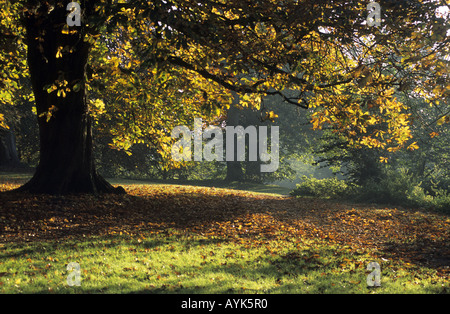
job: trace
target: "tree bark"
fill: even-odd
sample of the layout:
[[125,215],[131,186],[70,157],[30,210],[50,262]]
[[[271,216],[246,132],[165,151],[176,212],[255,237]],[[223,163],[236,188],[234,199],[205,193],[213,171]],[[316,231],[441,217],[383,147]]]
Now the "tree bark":
[[[18,190],[36,193],[60,194],[75,193],[124,193],[123,187],[115,188],[98,174],[94,165],[91,124],[85,91],[85,74],[90,45],[84,41],[83,27],[72,26],[67,32],[66,17],[68,13],[64,5],[56,5],[51,11],[42,3],[40,9],[33,12],[28,11],[25,15],[25,23],[27,35],[28,54],[27,59],[30,71],[32,86],[35,97],[38,120],[40,140],[40,157],[39,164],[34,175],[30,181]],[[52,85],[57,86],[57,90],[48,92],[48,87]],[[58,95],[59,89],[65,92]]]

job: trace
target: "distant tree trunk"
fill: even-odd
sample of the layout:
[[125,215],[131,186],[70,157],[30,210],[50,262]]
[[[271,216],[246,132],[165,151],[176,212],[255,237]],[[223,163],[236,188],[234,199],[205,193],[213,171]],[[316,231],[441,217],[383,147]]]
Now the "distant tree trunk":
[[419,152],[415,154],[415,158],[417,163],[416,169],[417,169],[414,174],[415,177],[418,178],[423,178],[425,175],[426,163],[427,161],[425,152]]
[[241,162],[237,161],[228,161],[227,164],[227,174],[225,180],[226,181],[230,182],[235,181],[243,181],[244,179],[243,171],[242,169]]
[[[234,141],[234,161],[226,161],[227,168],[227,172],[225,180],[229,182],[236,181],[244,181],[244,176],[242,168],[242,164],[240,161],[236,161],[237,159],[237,152],[236,141]],[[234,99],[227,113],[227,117],[226,124],[228,126],[235,126],[239,125],[239,117],[240,113],[238,108],[236,106],[239,102],[239,96],[234,93]],[[225,148],[228,149],[228,147]]]
[[0,127],[0,168],[5,169],[19,167],[20,163],[17,152],[15,138],[13,133],[9,130]]
[[[244,163],[245,174],[244,176],[246,181],[260,183],[262,182],[261,169],[261,162],[259,159],[256,161],[251,161],[248,157]],[[251,125],[258,127],[261,123],[259,116],[259,112],[256,110],[251,108],[247,108],[243,110],[244,120],[243,118],[244,127]],[[256,141],[257,145],[256,144],[257,151],[257,156],[259,156],[259,135]],[[246,144],[246,148],[247,154],[249,151],[249,140]]]
[[258,161],[246,161],[245,164],[245,180],[248,181],[257,183],[261,183],[262,182],[261,169],[260,171],[261,165],[262,164]]
[[[66,22],[67,11],[65,5],[55,6],[51,11],[46,7],[46,3],[42,2],[38,11],[26,13],[25,22],[27,34],[28,56],[28,62],[33,90],[35,97],[40,137],[40,157],[39,164],[34,175],[30,181],[23,186],[19,190],[35,193],[61,194],[72,193],[79,193],[124,192],[123,188],[115,188],[103,179],[96,171],[93,158],[93,152],[91,122],[85,92],[85,73],[89,50],[89,44],[83,40],[82,27],[70,27],[70,31],[77,31],[71,34],[63,30],[63,26],[67,27]],[[57,90],[47,93],[48,85],[57,85],[58,89],[69,87],[69,91],[59,95]],[[65,51],[61,56],[56,54],[63,47],[69,47],[73,52]],[[74,85],[79,86],[74,90]]]

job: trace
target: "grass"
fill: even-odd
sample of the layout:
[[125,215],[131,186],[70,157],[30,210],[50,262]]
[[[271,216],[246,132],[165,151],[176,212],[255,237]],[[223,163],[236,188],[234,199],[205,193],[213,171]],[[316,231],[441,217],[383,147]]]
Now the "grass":
[[[261,241],[256,244],[246,241],[240,244],[218,238],[212,239],[173,230],[166,230],[160,233],[135,236],[124,235],[109,237],[90,237],[80,241],[69,241],[62,243],[55,241],[3,245],[0,255],[0,292],[5,293],[252,293],[435,293],[448,292],[447,283],[430,270],[387,260],[381,263],[381,287],[373,288],[367,286],[366,280],[369,273],[365,268],[374,258],[370,251],[354,251],[351,247],[337,245],[331,246],[323,241],[291,239]],[[67,279],[70,273],[66,268],[69,262],[79,263],[81,269],[80,286],[68,286]]]
[[[281,195],[286,196],[290,194],[291,189],[271,184],[264,184],[248,182],[238,182],[240,181],[226,182],[223,180],[152,180],[139,180],[119,178],[107,178],[108,182],[115,185],[169,185],[167,184],[174,185],[195,186],[210,187],[223,188],[237,190],[242,190],[259,193]],[[18,173],[0,172],[0,182],[20,183],[24,183],[32,177],[32,174],[28,173]]]
[[112,184],[122,185],[139,184],[151,185],[160,184],[165,185],[169,184],[172,185],[195,186],[208,187],[223,188],[237,190],[241,190],[259,193],[267,194],[282,195],[286,196],[290,194],[291,189],[271,184],[265,184],[249,182],[238,182],[240,181],[227,182],[223,180],[137,180],[117,178],[107,180]]
[[[446,250],[449,232],[450,218],[436,214],[398,209],[349,205],[310,198],[305,199],[291,198],[277,195],[211,187],[152,184],[134,185],[124,181],[128,196],[41,196],[0,193],[0,293],[245,293],[253,294],[320,293],[450,293]],[[366,268],[372,260],[380,264],[381,272],[381,287],[368,287],[367,278],[371,271]],[[66,268],[69,263],[78,263],[80,267],[80,286],[69,286],[67,281],[74,273]],[[17,181],[1,185],[4,191],[17,186]]]

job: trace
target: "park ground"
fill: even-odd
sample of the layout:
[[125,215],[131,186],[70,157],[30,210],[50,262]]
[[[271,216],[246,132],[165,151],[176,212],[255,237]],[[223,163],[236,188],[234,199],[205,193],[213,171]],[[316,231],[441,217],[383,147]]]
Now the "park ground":
[[[450,293],[450,218],[447,214],[427,210],[370,204],[347,203],[313,198],[295,198],[288,195],[289,190],[275,186],[207,183],[203,186],[156,183],[127,180],[112,180],[112,184],[120,184],[127,190],[127,195],[76,195],[58,196],[19,194],[10,191],[26,181],[26,175],[2,174],[0,178],[0,240],[0,293],[285,293]],[[380,266],[380,287],[368,286],[376,269],[367,269],[372,261]],[[79,266],[79,271],[66,268],[71,262]]]

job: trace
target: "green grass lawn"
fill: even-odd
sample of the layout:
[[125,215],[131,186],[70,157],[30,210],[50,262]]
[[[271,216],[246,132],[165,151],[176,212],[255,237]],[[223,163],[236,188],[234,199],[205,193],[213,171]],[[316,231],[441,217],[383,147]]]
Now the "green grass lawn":
[[[53,241],[2,245],[0,256],[0,293],[252,293],[437,293],[448,292],[448,283],[440,278],[430,269],[412,267],[400,262],[381,261],[381,287],[367,287],[367,277],[370,272],[365,268],[374,258],[370,251],[354,251],[351,247],[328,244],[320,241],[289,238],[267,240],[261,239],[255,243],[248,241],[236,242],[218,238],[209,238],[169,229],[156,234],[141,234],[135,237],[124,234],[112,237],[88,237],[81,241]],[[74,279],[76,274],[66,269],[68,264],[73,262],[78,263],[80,267],[79,286],[69,286],[67,277]]]

